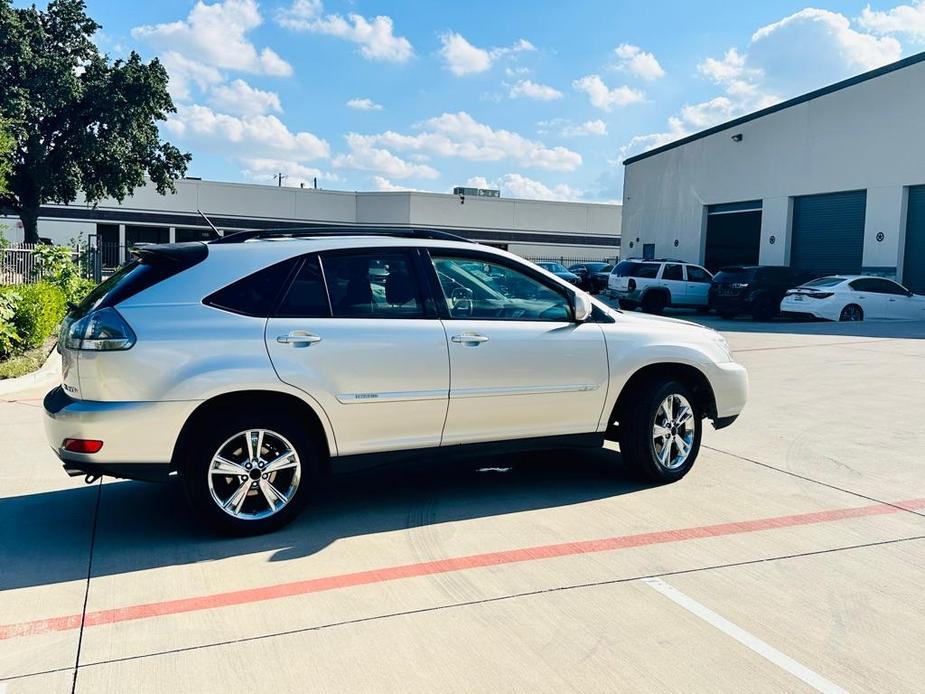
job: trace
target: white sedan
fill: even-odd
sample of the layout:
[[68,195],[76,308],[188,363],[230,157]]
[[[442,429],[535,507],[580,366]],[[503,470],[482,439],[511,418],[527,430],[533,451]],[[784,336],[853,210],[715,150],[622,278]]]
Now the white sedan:
[[829,276],[814,280],[788,291],[781,304],[782,315],[794,317],[811,317],[837,321],[857,321],[869,319],[925,320],[925,296],[915,294],[898,283],[884,278],[867,276]]

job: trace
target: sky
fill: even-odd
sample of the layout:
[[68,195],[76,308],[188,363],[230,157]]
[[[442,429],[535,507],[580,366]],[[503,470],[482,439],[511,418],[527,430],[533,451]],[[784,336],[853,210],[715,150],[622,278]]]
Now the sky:
[[422,190],[447,193],[458,185],[499,188],[504,197],[611,202],[622,200],[623,158],[774,103],[925,50],[925,0],[897,3],[753,1],[646,2],[588,1],[432,2],[353,0],[160,0],[151,2],[88,0],[88,13],[103,26],[95,41],[113,59],[135,50],[146,59],[160,58],[170,74],[170,88],[177,110],[161,128],[163,137],[194,155],[187,174],[213,180],[275,184],[274,175],[282,172],[284,186],[312,185],[337,190]]

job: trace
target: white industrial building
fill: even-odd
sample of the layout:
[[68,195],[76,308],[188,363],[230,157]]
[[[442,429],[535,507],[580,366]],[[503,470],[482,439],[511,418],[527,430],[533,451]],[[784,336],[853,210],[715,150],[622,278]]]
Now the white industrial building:
[[[39,236],[61,244],[82,234],[85,238],[93,236],[107,251],[106,264],[113,264],[120,249],[138,242],[170,242],[208,238],[209,227],[196,210],[202,210],[223,233],[256,228],[288,228],[338,225],[412,227],[443,230],[503,248],[528,257],[604,260],[619,257],[621,210],[620,205],[524,200],[511,198],[414,192],[348,192],[184,179],[176,182],[176,194],[159,195],[151,185],[140,189],[122,203],[106,199],[94,207],[81,204],[42,206],[39,224]],[[17,218],[10,216],[0,222],[5,223],[8,240],[22,241],[22,227]]]
[[925,293],[925,52],[723,124],[625,160],[623,256],[669,256],[700,262],[712,269],[725,265],[753,263],[785,265],[821,274],[863,272],[897,279],[916,291]]

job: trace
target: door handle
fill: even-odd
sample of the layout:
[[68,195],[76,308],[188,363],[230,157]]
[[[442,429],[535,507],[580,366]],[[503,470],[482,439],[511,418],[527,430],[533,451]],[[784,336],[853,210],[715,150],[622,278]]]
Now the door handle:
[[283,344],[293,344],[297,345],[304,344],[313,344],[321,341],[322,337],[315,335],[300,331],[293,331],[286,335],[281,335],[276,338],[277,342]]
[[456,335],[451,338],[452,342],[461,344],[468,343],[483,343],[489,340],[487,336],[475,334],[464,334],[460,335]]

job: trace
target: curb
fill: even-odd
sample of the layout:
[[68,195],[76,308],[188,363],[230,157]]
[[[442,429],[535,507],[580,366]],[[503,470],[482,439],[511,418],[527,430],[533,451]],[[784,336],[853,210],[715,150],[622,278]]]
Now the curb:
[[0,380],[0,395],[6,395],[50,383],[60,379],[61,371],[61,358],[54,347],[41,367],[33,372],[16,378]]

